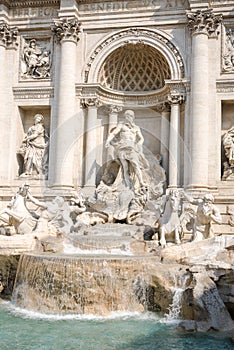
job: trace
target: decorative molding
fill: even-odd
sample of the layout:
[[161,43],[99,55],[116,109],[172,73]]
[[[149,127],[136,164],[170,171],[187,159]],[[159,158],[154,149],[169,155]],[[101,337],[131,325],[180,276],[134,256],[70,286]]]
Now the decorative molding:
[[2,21],[0,21],[0,46],[4,46],[6,48],[11,48],[9,47],[16,48],[18,45],[17,41],[18,35],[18,29],[15,27],[10,27],[6,22]]
[[54,88],[52,87],[39,87],[29,88],[23,87],[25,88],[19,87],[15,88],[13,88],[13,93],[14,97],[16,100],[39,99],[44,99],[53,98],[54,96]]
[[98,97],[95,97],[91,98],[82,98],[80,101],[81,107],[84,108],[91,108],[89,107],[97,108],[101,106],[102,106],[102,104],[100,100],[99,101]]
[[199,34],[201,33],[206,34],[209,36],[215,36],[219,34],[217,30],[222,20],[222,15],[220,14],[215,14],[213,13],[213,9],[207,9],[203,10],[199,10],[192,12],[187,11],[187,16],[188,22],[187,24],[188,28],[192,34]]
[[170,112],[170,104],[167,102],[162,102],[164,103],[159,104],[154,108],[157,112],[161,113],[164,112]]
[[169,90],[167,87],[165,87],[159,91],[155,92],[144,93],[134,94],[122,94],[117,91],[115,91],[104,88],[99,84],[77,84],[76,87],[76,96],[82,100],[85,99],[93,99],[97,98],[104,105],[111,105],[129,107],[133,106],[137,107],[152,107],[167,101]]
[[110,115],[115,114],[117,114],[121,112],[122,111],[122,107],[120,106],[115,105],[111,105],[109,106],[108,107],[108,112]]
[[0,4],[3,4],[2,3],[10,8],[25,7],[36,7],[47,6],[45,7],[52,6],[60,6],[60,0],[21,0],[13,1],[15,0],[4,0],[0,1]]
[[233,80],[229,80],[227,81],[223,80],[221,81],[217,81],[216,85],[216,89],[217,93],[224,93],[222,94],[234,93],[234,89]]
[[[148,29],[134,28],[130,28],[117,33],[105,40],[98,46],[96,48],[90,57],[85,70],[84,82],[86,83],[88,82],[89,74],[92,65],[97,56],[103,51],[103,49],[107,47],[115,41],[125,37],[127,38],[130,36],[134,36],[136,37],[136,41],[135,43],[139,42],[140,36],[147,37],[158,40],[165,44],[170,50],[175,57],[178,64],[180,68],[182,78],[184,76],[185,72],[184,63],[179,51],[176,47],[170,40],[163,36],[153,31]],[[124,43],[129,43],[129,40]],[[133,43],[132,40],[131,43]]]
[[54,25],[52,28],[52,32],[54,32],[57,37],[59,41],[72,41],[76,43],[79,41],[79,36],[81,23],[79,23],[77,19],[75,17],[73,18],[65,18],[61,20],[56,20],[54,21]]

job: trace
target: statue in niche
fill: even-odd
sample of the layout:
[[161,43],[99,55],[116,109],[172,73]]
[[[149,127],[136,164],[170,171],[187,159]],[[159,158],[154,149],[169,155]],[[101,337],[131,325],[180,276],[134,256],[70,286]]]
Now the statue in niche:
[[30,176],[42,176],[46,177],[48,173],[48,157],[49,137],[46,132],[45,128],[43,124],[44,117],[40,114],[36,114],[34,117],[34,125],[29,128],[23,140],[20,148],[17,153],[17,155],[23,157],[23,171],[21,175],[25,177]]
[[201,198],[196,199],[189,195],[184,192],[184,197],[188,202],[197,206],[196,212],[193,213],[193,222],[192,229],[193,233],[192,237],[192,241],[200,241],[204,239],[212,237],[213,233],[212,232],[212,222],[219,224],[223,223],[222,222],[222,218],[219,210],[214,204],[214,198],[212,194],[206,194]]
[[224,134],[223,139],[223,144],[225,152],[225,157],[226,155],[227,161],[222,165],[224,165],[224,169],[222,178],[223,180],[227,180],[229,178],[233,178],[234,166],[234,127],[232,127]]
[[[166,181],[165,170],[160,166],[161,157],[153,155],[150,151],[145,149],[143,153],[143,144],[144,140],[140,128],[134,123],[135,115],[133,110],[127,110],[124,114],[125,118],[124,122],[118,123],[117,127],[109,134],[106,143],[106,147],[113,147],[113,159],[106,164],[104,170],[100,183],[97,187],[94,198],[89,200],[89,204],[92,210],[98,211],[108,215],[108,222],[124,222],[131,223],[135,220],[148,204],[157,200],[163,193],[163,187]],[[151,215],[155,205],[151,205]]]
[[46,48],[44,46],[44,48],[38,45],[35,39],[31,39],[28,44],[26,43],[23,50],[23,54],[22,71],[25,76],[39,79],[42,78],[49,78],[50,76],[51,62],[50,51]]
[[6,206],[8,207],[0,211],[0,220],[9,225],[14,227],[17,234],[28,234],[35,230],[37,223],[37,219],[33,213],[29,211],[26,205],[26,202],[29,195],[29,185],[25,184],[20,186],[16,194],[12,198],[11,202]]
[[180,191],[176,190],[170,190],[168,195],[162,196],[160,208],[161,213],[159,218],[156,224],[157,224],[159,233],[159,241],[160,245],[164,248],[168,241],[173,242],[177,244],[181,244],[182,226],[182,222],[181,218],[182,210],[182,199]]
[[105,147],[109,147],[110,143],[114,147],[115,153],[115,158],[120,162],[123,174],[123,176],[126,186],[131,189],[134,187],[132,178],[137,177],[140,186],[144,186],[146,185],[143,180],[142,172],[142,168],[148,168],[149,165],[144,155],[142,150],[142,146],[144,141],[140,128],[134,124],[135,115],[134,111],[128,110],[124,112],[125,120],[123,123],[119,123],[115,129],[111,132],[107,139]]

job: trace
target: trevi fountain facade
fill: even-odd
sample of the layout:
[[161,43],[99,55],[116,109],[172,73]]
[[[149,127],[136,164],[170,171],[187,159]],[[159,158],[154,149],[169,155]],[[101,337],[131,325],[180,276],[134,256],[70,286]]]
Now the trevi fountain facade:
[[233,271],[234,223],[234,1],[165,0],[102,0],[34,0],[1,0],[0,5],[0,205],[0,287],[2,299],[10,299],[18,307],[46,314],[92,314],[105,316],[114,311],[160,312],[168,318],[180,318],[179,328],[188,331],[203,331],[216,330],[233,332],[234,304],[234,275]]

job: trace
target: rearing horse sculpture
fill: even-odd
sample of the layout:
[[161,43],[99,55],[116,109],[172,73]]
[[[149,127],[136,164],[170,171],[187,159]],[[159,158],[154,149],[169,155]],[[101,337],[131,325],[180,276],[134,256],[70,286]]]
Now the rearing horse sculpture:
[[159,240],[161,247],[165,247],[167,242],[166,238],[171,241],[175,242],[176,244],[180,244],[181,242],[180,238],[182,230],[180,217],[181,207],[181,201],[180,194],[178,190],[171,190],[168,195],[165,196],[163,202],[162,206],[162,210],[159,220],[158,218],[159,232]]
[[26,206],[26,200],[29,186],[25,184],[23,186],[19,187],[19,189],[6,208],[0,211],[0,220],[6,223],[15,227],[16,233],[21,234],[27,234],[32,232],[35,228],[37,223],[37,219],[32,215]]

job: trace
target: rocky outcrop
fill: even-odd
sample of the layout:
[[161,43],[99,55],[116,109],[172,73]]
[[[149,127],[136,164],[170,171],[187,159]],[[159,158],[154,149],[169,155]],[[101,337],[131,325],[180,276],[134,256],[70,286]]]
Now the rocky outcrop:
[[0,297],[3,299],[10,299],[13,290],[16,274],[19,258],[19,256],[6,256],[0,255]]
[[181,322],[181,327],[190,330],[204,331],[215,330],[228,330],[233,329],[233,321],[219,294],[216,284],[209,276],[207,272],[204,268],[200,269],[191,268],[193,278],[190,284],[183,294],[182,307],[182,318],[189,320],[193,320],[193,322],[189,321],[185,321]]
[[234,306],[234,290],[233,285],[234,269],[233,260],[234,256],[233,251],[233,237],[229,236],[221,236],[208,239],[204,241],[198,242],[185,243],[178,247],[172,246],[166,248],[160,252],[163,263],[174,262],[188,265],[188,271],[191,275],[191,282],[184,291],[183,295],[181,315],[183,319],[188,320],[181,323],[181,327],[190,330],[207,331],[211,329],[220,330],[227,330],[234,329],[234,324],[232,319]]

